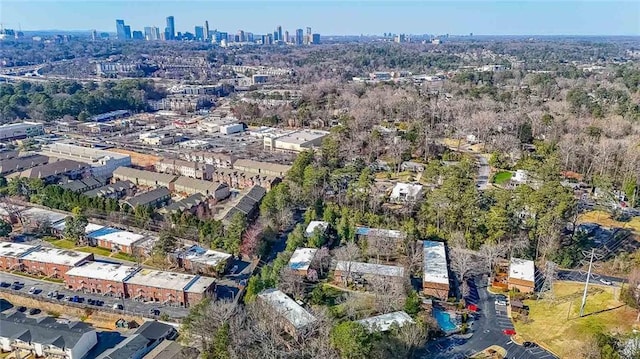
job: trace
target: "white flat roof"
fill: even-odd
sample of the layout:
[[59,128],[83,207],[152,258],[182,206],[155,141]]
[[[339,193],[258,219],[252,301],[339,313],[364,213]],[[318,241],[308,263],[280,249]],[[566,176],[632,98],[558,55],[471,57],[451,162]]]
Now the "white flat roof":
[[356,230],[356,234],[362,236],[375,236],[383,238],[393,238],[397,239],[404,238],[405,236],[404,232],[398,230],[384,229],[364,227],[358,227]]
[[181,291],[192,281],[196,281],[196,276],[187,274],[154,270],[146,269],[142,269],[125,281],[126,283],[159,288]]
[[55,225],[60,221],[64,220],[68,215],[48,210],[34,207],[26,210],[22,213],[23,216],[28,218],[32,220],[48,220],[51,225]]
[[326,131],[316,130],[300,130],[293,132],[289,133],[276,138],[276,141],[287,143],[297,144],[301,145],[326,136],[330,133]]
[[121,282],[137,270],[137,268],[120,264],[90,261],[73,268],[66,273],[70,275],[95,279],[108,280],[117,282]]
[[382,276],[404,277],[404,267],[368,263],[360,262],[338,261],[336,265],[336,270],[339,270],[345,272],[349,271],[353,273],[369,274],[384,275]]
[[318,249],[316,248],[299,248],[294,251],[288,264],[291,269],[300,270],[307,271]]
[[190,261],[203,264],[209,266],[216,266],[220,263],[227,260],[233,256],[230,254],[209,249],[205,252],[201,254],[193,252],[189,253],[186,257]]
[[449,284],[448,268],[446,256],[445,245],[443,242],[429,241],[423,241],[423,250],[424,270],[423,281],[433,283]]
[[28,253],[21,258],[25,260],[69,266],[74,266],[85,260],[92,255],[89,253],[79,252],[65,249],[41,247]]
[[[88,223],[86,227],[85,228],[85,234],[88,234],[97,230],[104,228],[104,226],[92,223]],[[63,231],[66,225],[66,221],[63,221],[51,227],[59,231]]]
[[279,290],[275,289],[267,289],[259,294],[258,297],[265,301],[271,306],[297,329],[302,328],[314,322],[316,318],[291,298]]
[[516,258],[512,257],[510,263],[509,274],[509,278],[518,279],[533,282],[535,282],[535,266],[533,261],[524,259]]
[[0,257],[19,257],[26,252],[36,247],[36,246],[18,243],[10,242],[0,242]]
[[326,230],[328,226],[328,222],[322,221],[311,221],[307,227],[305,231],[306,235],[308,236],[313,234],[314,230],[317,228],[322,231]]
[[103,227],[93,231],[89,235],[89,237],[95,239],[113,243],[119,245],[130,246],[143,239],[144,235],[134,233],[110,227]]
[[185,288],[184,291],[190,293],[203,293],[215,283],[215,279],[211,277],[199,276],[198,277],[198,278]]
[[357,322],[363,325],[368,331],[373,332],[384,332],[389,330],[394,323],[401,327],[402,327],[408,323],[415,323],[413,319],[404,311],[398,311],[384,314],[359,320]]

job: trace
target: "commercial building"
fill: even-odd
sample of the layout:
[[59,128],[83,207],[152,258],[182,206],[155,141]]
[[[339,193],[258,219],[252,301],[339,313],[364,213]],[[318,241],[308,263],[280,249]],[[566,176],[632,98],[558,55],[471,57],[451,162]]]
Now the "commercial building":
[[306,276],[316,254],[318,250],[317,248],[297,248],[292,255],[288,264],[288,267],[297,273],[301,275]]
[[220,128],[220,133],[227,135],[243,132],[244,130],[244,125],[240,123],[235,123],[233,124],[221,125]]
[[204,248],[194,245],[175,251],[174,256],[179,267],[195,273],[212,274],[216,274],[225,272],[231,263],[232,255],[227,253]]
[[23,313],[17,311],[10,314],[0,314],[0,348],[5,352],[20,350],[23,354],[26,350],[32,356],[23,357],[41,357],[63,359],[82,359],[98,343],[96,330],[84,322],[64,320],[59,320],[53,317],[35,318],[28,317]]
[[337,261],[334,273],[334,278],[339,282],[345,282],[350,280],[356,282],[365,282],[373,277],[384,277],[390,280],[399,281],[404,278],[404,269],[403,267],[351,261]]
[[36,154],[4,159],[0,160],[0,175],[4,176],[11,173],[23,171],[30,168],[46,164],[48,163],[49,159],[48,157]]
[[233,167],[234,169],[250,173],[254,173],[259,174],[270,176],[275,176],[283,178],[286,174],[292,167],[289,165],[284,165],[266,162],[262,162],[248,159],[239,159],[234,162]]
[[156,163],[155,167],[158,172],[168,173],[175,175],[179,175],[192,178],[210,180],[215,169],[215,167],[211,164],[174,159],[164,159]]
[[129,296],[137,300],[156,302],[166,305],[171,305],[187,307],[200,301],[206,297],[212,296],[215,290],[215,281],[213,278],[179,273],[158,271],[147,269],[141,269],[125,281],[125,285]]
[[21,122],[23,123],[5,124],[0,126],[0,141],[7,141],[21,139],[43,135],[44,133],[44,127],[42,123],[32,122]]
[[57,142],[43,147],[40,153],[47,156],[76,161],[88,164],[92,175],[98,177],[110,177],[115,169],[119,167],[127,167],[131,166],[131,156],[110,151]]
[[396,183],[392,190],[390,197],[390,200],[396,202],[414,202],[422,198],[423,194],[423,186],[418,184],[402,183]]
[[307,327],[316,321],[316,318],[304,308],[291,298],[279,290],[275,289],[268,289],[258,294],[258,299],[263,303],[273,309],[278,315],[281,320],[280,324],[281,324],[284,330],[294,337],[301,335]]
[[512,257],[510,261],[508,283],[508,289],[511,290],[516,289],[521,292],[526,293],[531,293],[535,291],[535,265],[533,261],[529,260],[516,258]]
[[401,328],[407,324],[411,324],[415,323],[413,319],[404,311],[398,311],[396,312],[388,313],[359,320],[356,322],[362,325],[370,332],[387,332],[394,326]]
[[65,273],[64,277],[66,288],[87,293],[93,293],[123,298],[127,296],[124,281],[140,269],[140,267],[134,267],[106,262],[100,262],[90,261],[73,268]]
[[435,297],[442,300],[447,300],[450,288],[448,270],[448,262],[447,262],[445,245],[443,242],[429,241],[423,241],[423,294]]
[[180,176],[174,183],[174,191],[185,194],[190,195],[199,193],[209,197],[215,198],[217,200],[222,200],[230,196],[230,191],[229,186],[225,183],[207,181]]
[[161,186],[166,187],[170,190],[173,190],[173,183],[177,176],[173,175],[135,169],[127,167],[119,167],[113,172],[113,181],[120,181],[127,180],[133,182],[136,186],[151,187],[157,187]]
[[19,243],[9,242],[0,242],[0,269],[6,271],[14,271],[16,270],[21,271],[22,269],[20,258],[24,255],[30,251],[37,249],[37,246],[23,244]]
[[122,203],[127,205],[134,209],[139,206],[149,206],[155,208],[161,207],[167,204],[171,197],[171,194],[168,188],[164,187],[159,187],[130,198],[126,200],[122,201]]
[[222,153],[209,152],[201,151],[197,151],[186,155],[187,160],[191,161],[195,161],[212,165],[216,168],[233,168],[233,163],[237,160],[233,155]]
[[6,177],[10,178],[19,177],[36,179],[41,179],[48,184],[55,183],[64,178],[72,180],[82,178],[90,173],[90,167],[87,163],[64,159],[56,162],[50,162],[46,164],[30,168],[21,172],[16,172]]
[[142,242],[145,238],[145,236],[140,234],[135,233],[110,227],[101,227],[94,230],[87,234],[87,237],[92,245],[95,245],[99,247],[108,249],[114,252],[121,252],[129,254],[136,254],[136,245]]
[[273,136],[266,136],[263,138],[264,148],[266,150],[293,152],[295,153],[321,146],[323,140],[329,133],[328,131],[314,130],[297,130],[285,134]]
[[64,274],[72,268],[81,264],[94,258],[94,254],[56,248],[40,247],[26,253],[19,258],[22,266],[22,270],[28,273],[54,278],[62,278]]

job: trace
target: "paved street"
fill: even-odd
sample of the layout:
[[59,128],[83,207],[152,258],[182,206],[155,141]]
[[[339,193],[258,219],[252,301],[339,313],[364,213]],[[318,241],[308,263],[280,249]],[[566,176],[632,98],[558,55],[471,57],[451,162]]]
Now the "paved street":
[[149,310],[155,308],[159,309],[161,314],[166,313],[172,318],[181,318],[186,316],[189,310],[186,308],[164,306],[159,303],[150,303],[135,301],[128,299],[120,299],[107,296],[92,294],[87,294],[68,290],[61,284],[44,281],[3,272],[0,272],[0,281],[10,283],[17,281],[25,284],[20,290],[14,290],[10,288],[1,288],[0,293],[7,292],[32,297],[28,292],[32,286],[38,290],[35,297],[48,301],[56,302],[56,300],[47,298],[48,292],[57,290],[60,296],[57,302],[64,304],[63,297],[76,295],[85,298],[85,302],[80,304],[91,308],[100,308],[93,305],[88,305],[86,300],[91,298],[92,299],[104,301],[103,307],[110,311],[114,304],[119,303],[124,305],[124,312],[147,317],[156,318],[149,314]]
[[469,339],[459,339],[450,337],[428,342],[420,358],[427,359],[464,359],[492,345],[498,345],[506,349],[508,359],[555,359],[555,356],[541,348],[525,348],[512,342],[510,337],[503,333],[503,329],[513,329],[513,324],[507,316],[506,306],[494,304],[496,297],[486,290],[486,279],[478,278],[474,281],[469,281],[470,293],[466,299],[468,304],[472,303],[478,305],[479,311],[470,327],[474,335]]
[[[571,270],[560,270],[556,273],[558,274],[558,279],[568,281],[585,282],[587,277],[587,271]],[[611,285],[619,286],[626,281],[624,278],[610,276],[606,276],[591,272],[591,278],[590,283],[598,285],[607,285],[602,281],[611,282]]]

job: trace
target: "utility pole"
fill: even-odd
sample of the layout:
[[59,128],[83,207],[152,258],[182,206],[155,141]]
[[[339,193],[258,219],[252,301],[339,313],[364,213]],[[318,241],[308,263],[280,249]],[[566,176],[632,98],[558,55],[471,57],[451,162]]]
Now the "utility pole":
[[594,258],[595,249],[596,248],[592,249],[591,255],[588,272],[585,284],[585,287],[583,295],[582,302],[580,310],[580,316],[581,318],[584,314],[584,310],[586,303],[587,294],[589,282],[591,274],[593,260]]

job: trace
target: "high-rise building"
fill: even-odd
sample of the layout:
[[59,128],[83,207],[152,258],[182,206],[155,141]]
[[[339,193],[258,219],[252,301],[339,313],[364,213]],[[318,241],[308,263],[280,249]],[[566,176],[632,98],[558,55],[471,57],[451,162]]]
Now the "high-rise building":
[[314,33],[313,35],[312,33],[312,38],[311,43],[314,44],[320,44],[320,34],[318,33]]
[[206,41],[210,41],[210,32],[209,25],[208,21],[205,21],[204,28],[204,40]]
[[276,41],[283,41],[284,39],[283,40],[282,26],[278,25],[276,29],[277,34],[277,38]]
[[303,40],[304,35],[303,30],[304,29],[296,29],[295,42],[298,45],[302,45],[304,41]]
[[289,43],[290,42],[290,38],[289,33],[288,31],[285,31],[284,36],[284,41],[285,43]]
[[176,35],[175,30],[175,24],[174,17],[169,15],[166,19],[166,26],[167,40],[171,40],[175,39]]
[[151,30],[152,36],[152,40],[161,40],[161,33],[159,28],[157,27],[152,27]]
[[204,31],[204,27],[200,26],[195,26],[195,39],[199,41],[201,41],[205,40]]
[[116,31],[117,39],[124,40],[128,39],[131,37],[126,35],[126,26],[124,20],[116,20]]
[[130,39],[132,38],[131,27],[129,25],[125,25],[124,27],[125,37],[126,39]]
[[145,40],[149,41],[152,40],[153,35],[152,34],[152,27],[144,27],[144,34]]
[[92,41],[96,41],[98,37],[97,31],[94,29],[92,32]]
[[306,35],[304,39],[304,43],[305,45],[309,45],[310,44],[312,40],[312,36],[311,27],[306,27]]
[[133,31],[132,34],[132,38],[136,40],[143,40],[145,39],[144,35],[142,31]]
[[246,42],[246,36],[244,31],[243,30],[239,30],[237,34],[237,38],[238,38],[237,42]]

